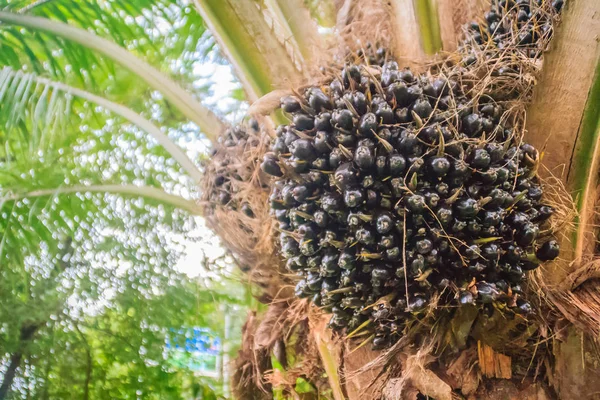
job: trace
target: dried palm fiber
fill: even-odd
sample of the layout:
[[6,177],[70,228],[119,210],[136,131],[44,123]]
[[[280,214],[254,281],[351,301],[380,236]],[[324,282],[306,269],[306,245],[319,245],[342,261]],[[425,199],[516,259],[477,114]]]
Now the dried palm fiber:
[[341,1],[338,9],[337,24],[336,30],[340,37],[339,49],[342,50],[342,58],[349,53],[354,53],[364,48],[370,43],[379,45],[384,48],[390,48],[391,28],[389,17],[387,19],[388,7],[387,2],[379,0],[368,1],[370,2],[354,1]]
[[318,354],[315,342],[309,328],[309,320],[316,311],[310,309],[306,300],[290,299],[289,301],[279,300],[270,304],[266,312],[258,316],[254,313],[250,314],[244,328],[243,346],[234,363],[235,373],[232,377],[236,391],[236,398],[245,399],[271,398],[273,389],[287,395],[295,393],[294,389],[298,379],[304,380],[317,392],[322,393],[326,391],[328,386]]
[[[424,54],[420,41],[419,27],[417,23],[414,2],[406,0],[387,1],[381,0],[358,1],[354,0],[339,0],[338,4],[337,31],[340,35],[341,43],[338,52],[343,58],[345,54],[356,53],[371,43],[384,48],[403,66],[410,66],[414,72],[423,72],[431,63],[439,61],[441,57]],[[455,51],[457,40],[461,35],[463,25],[480,15],[489,7],[489,0],[458,0],[456,1],[444,1],[437,4],[437,11],[444,51]]]
[[[506,8],[499,19],[490,14],[483,26],[471,26],[468,40],[461,46],[457,55],[446,63],[432,70],[432,74],[456,80],[469,100],[458,107],[464,109],[472,108],[481,101],[486,102],[491,100],[503,106],[502,120],[512,128],[512,140],[519,141],[524,135],[524,105],[529,100],[535,76],[540,69],[542,52],[549,42],[557,12],[547,2],[542,5],[519,3],[521,9],[525,6],[530,6],[531,16],[545,20],[543,24],[534,24],[528,27],[511,26],[511,19],[518,16],[514,3],[500,2],[494,5]],[[507,350],[513,349],[517,354],[529,355],[519,350],[528,345],[531,354],[533,347],[540,347],[536,340],[529,338],[535,333],[529,330],[530,326],[545,326],[543,319],[538,325],[516,315],[511,325],[520,334],[502,343]],[[474,331],[483,339],[486,334],[496,330],[504,315],[496,309],[491,315],[477,315],[463,321],[475,327]],[[448,332],[441,328],[443,317],[437,316],[426,323],[426,318],[415,323],[419,329],[419,333],[429,330]],[[363,370],[378,367],[389,363],[403,346],[399,346],[395,352],[388,352],[383,358],[366,366]],[[434,347],[438,353],[448,346],[447,339],[438,334],[440,341]],[[506,31],[496,43],[492,41],[499,38],[484,32],[492,26],[496,34],[500,28]],[[569,209],[571,205],[568,201],[566,205],[557,204],[557,208]],[[541,363],[528,362],[534,369],[539,367]],[[529,372],[527,366],[519,373],[525,375]],[[499,342],[509,331],[497,336]],[[452,310],[443,310],[440,312],[452,314]],[[514,7],[514,14],[506,9]],[[469,330],[462,335],[468,337]],[[520,346],[513,346],[516,341]],[[460,322],[457,328],[461,328]]]
[[[220,138],[211,156],[205,163],[202,198],[203,213],[208,225],[220,238],[225,247],[230,251],[249,281],[255,284],[262,289],[263,301],[268,302],[278,296],[283,296],[282,290],[286,278],[280,274],[280,262],[272,243],[273,225],[268,214],[267,201],[269,190],[268,183],[259,168],[258,162],[268,145],[270,136],[262,130],[256,120],[252,120],[248,123],[231,128]],[[268,124],[263,124],[263,129],[267,129]]]
[[460,40],[463,36],[463,28],[465,24],[477,18],[485,13],[490,7],[490,0],[456,0],[451,2],[438,2],[436,5],[438,16],[438,20],[440,24],[440,31],[444,52],[450,52],[455,51]]
[[277,309],[277,304],[272,304],[266,314],[273,315],[272,321],[262,328],[266,331],[277,332],[277,336],[272,334],[270,340],[255,341],[255,345],[274,349],[273,353],[280,363],[282,368],[271,371],[266,371],[266,378],[274,387],[282,391],[285,396],[295,394],[295,386],[299,377],[309,383],[317,392],[322,393],[329,388],[324,369],[318,354],[317,346],[310,327],[309,322],[316,310],[309,308],[307,301],[296,299],[286,305],[285,309]]
[[600,277],[600,259],[596,256],[587,260],[577,261],[577,268],[567,278],[560,287],[549,285],[541,274],[535,274],[535,283],[540,294],[550,309],[555,312],[554,318],[562,317],[595,340],[600,336],[600,289],[598,284]]
[[254,340],[260,321],[255,312],[250,312],[246,321],[242,329],[242,346],[236,358],[230,366],[225,366],[231,369],[231,375],[232,391],[236,399],[268,400],[272,398],[270,384],[264,378],[264,371],[271,369],[271,363],[269,351],[265,349],[256,350],[253,346]]

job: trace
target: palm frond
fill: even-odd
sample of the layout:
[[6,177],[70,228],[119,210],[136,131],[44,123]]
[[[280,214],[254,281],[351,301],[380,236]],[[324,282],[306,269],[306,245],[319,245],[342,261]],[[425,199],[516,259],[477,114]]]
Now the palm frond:
[[[29,117],[32,121],[32,129],[26,132],[31,136],[29,143],[30,150],[43,151],[39,147],[48,141],[46,134],[50,129],[52,134],[65,131],[65,118],[69,115],[70,97],[63,101],[60,92],[79,97],[86,101],[90,101],[110,111],[123,117],[148,133],[169,153],[197,183],[202,177],[202,173],[181,148],[172,141],[154,124],[125,106],[110,101],[104,98],[60,82],[55,82],[31,74],[27,74],[5,67],[0,73],[0,111],[10,115],[3,119],[0,115],[0,120],[6,120],[5,131],[7,135],[16,129],[22,132],[25,119]],[[35,105],[28,116],[26,104],[34,100],[35,94],[39,94]],[[36,86],[34,90],[29,90],[32,86]]]
[[0,152],[3,158],[3,162],[9,165],[16,159],[35,159],[39,153],[47,154],[52,152],[52,148],[56,148],[62,146],[67,123],[66,119],[68,115],[72,115],[70,96],[61,96],[46,85],[40,85],[32,74],[24,74],[16,73],[9,68],[5,68],[0,71],[0,122],[3,128],[0,132],[0,138],[3,145]]
[[0,201],[0,258],[3,266],[21,266],[28,265],[37,260],[34,264],[45,265],[44,256],[56,261],[60,256],[61,243],[67,238],[72,238],[78,261],[96,257],[114,261],[122,260],[153,265],[172,264],[164,257],[172,257],[172,251],[165,242],[170,235],[183,234],[193,227],[188,210],[198,212],[193,202],[168,194],[158,188],[118,185],[58,187],[56,188],[16,194],[3,191],[3,197]]
[[[186,0],[154,0],[108,1],[80,0],[76,2],[69,0],[25,0],[7,1],[0,1],[0,9],[9,12],[38,16],[71,24],[108,39],[137,54],[142,55],[151,63],[163,61],[166,56],[169,62],[179,59],[182,53],[192,53],[196,51],[201,38],[206,32],[206,28],[201,18],[191,10]],[[160,46],[156,44],[170,38],[169,46]],[[214,41],[210,47],[214,47]]]
[[23,193],[6,193],[0,198],[0,202],[16,201],[18,200],[57,196],[65,194],[78,193],[108,193],[125,195],[135,197],[141,197],[158,201],[181,209],[197,215],[200,215],[200,207],[195,201],[189,200],[182,197],[170,194],[161,189],[147,186],[106,184],[104,185],[81,185],[67,186],[50,189],[41,189]]
[[49,33],[70,40],[110,58],[136,74],[161,93],[170,101],[185,115],[199,126],[208,138],[214,141],[225,128],[224,123],[211,111],[198,102],[182,88],[169,78],[144,61],[136,57],[125,49],[105,39],[79,28],[74,27],[65,23],[50,20],[45,18],[25,16],[12,13],[0,12],[0,21],[7,23],[19,25],[24,27]]
[[[0,215],[0,258],[5,264],[24,265],[28,259],[59,254],[60,241],[65,237],[76,237],[78,246],[97,246],[99,240],[106,241],[109,252],[103,256],[136,257],[134,246],[125,246],[119,241],[128,239],[125,234],[115,238],[116,232],[128,232],[150,237],[179,231],[187,226],[190,213],[197,214],[198,210],[193,200],[195,187],[174,157],[161,146],[149,142],[144,131],[105,107],[92,103],[93,97],[82,99],[78,91],[67,92],[68,87],[55,86],[35,76],[5,69],[0,72]],[[170,252],[157,247],[154,251],[156,260],[164,260]],[[162,233],[150,232],[161,225]],[[107,237],[103,232],[114,232]]]

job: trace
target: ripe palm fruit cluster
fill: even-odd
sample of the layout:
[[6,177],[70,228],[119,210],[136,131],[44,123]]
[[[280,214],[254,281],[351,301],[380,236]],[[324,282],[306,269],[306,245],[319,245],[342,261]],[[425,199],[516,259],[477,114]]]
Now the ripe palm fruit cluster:
[[[468,38],[473,40],[480,47],[502,49],[510,48],[512,52],[519,49],[527,49],[530,57],[537,57],[544,48],[532,49],[543,42],[544,37],[548,40],[553,30],[552,16],[561,11],[565,0],[493,0],[491,6],[491,10],[485,14],[485,19],[480,23],[475,22],[470,24]],[[469,43],[468,39],[465,43]]]
[[399,338],[407,321],[422,316],[434,298],[444,305],[499,304],[518,313],[529,313],[532,307],[521,297],[525,272],[558,256],[557,242],[544,238],[545,222],[552,214],[552,208],[542,203],[542,189],[536,174],[538,154],[535,148],[518,140],[503,120],[503,108],[489,97],[471,103],[456,83],[443,77],[417,76],[389,61],[381,69],[357,65],[347,65],[339,77],[326,86],[308,88],[303,93],[281,99],[281,108],[290,116],[291,124],[277,128],[277,136],[262,163],[263,171],[275,177],[270,202],[272,213],[279,223],[281,253],[287,261],[287,268],[300,276],[295,292],[333,314],[329,325],[336,330],[353,330],[370,319],[374,334],[374,348],[384,347]]
[[248,124],[242,124],[228,128],[220,138],[220,142],[211,155],[210,162],[206,164],[206,176],[210,182],[205,190],[204,197],[205,203],[212,206],[218,206],[231,211],[240,211],[249,217],[253,217],[254,213],[249,203],[237,198],[240,187],[249,180],[254,172],[251,165],[245,166],[241,160],[246,148],[258,147],[260,127],[255,120],[250,120]]
[[[563,8],[564,0],[492,0],[490,9],[481,21],[469,24],[466,28],[466,37],[459,46],[459,53],[462,58],[462,65],[465,69],[456,68],[455,72],[463,75],[461,78],[464,84],[465,71],[474,73],[469,79],[476,79],[471,83],[479,87],[475,91],[481,90],[492,94],[495,99],[500,100],[514,99],[530,93],[532,88],[530,75],[538,72],[542,64],[538,62],[552,37],[556,18]],[[479,78],[485,73],[490,75],[491,80],[486,81]]]

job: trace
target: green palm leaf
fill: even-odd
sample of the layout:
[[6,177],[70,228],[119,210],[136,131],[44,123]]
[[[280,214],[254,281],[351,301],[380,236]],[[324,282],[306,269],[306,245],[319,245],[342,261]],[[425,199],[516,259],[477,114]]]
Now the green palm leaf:
[[[181,148],[174,143],[154,124],[128,108],[110,101],[102,97],[59,82],[55,82],[29,74],[24,74],[6,67],[0,73],[0,111],[5,114],[0,116],[0,120],[5,120],[5,131],[7,135],[26,126],[27,119],[31,118],[31,126],[24,132],[31,135],[29,142],[29,150],[36,152],[45,152],[40,146],[53,142],[52,138],[61,132],[65,132],[65,119],[69,115],[72,95],[94,103],[128,120],[147,132],[162,146],[166,149],[169,153],[196,182],[202,178],[202,174]],[[30,102],[36,102],[32,107],[25,107]],[[32,85],[36,88],[31,90]]]
[[209,110],[203,106],[184,90],[168,77],[163,74],[144,61],[136,57],[125,49],[107,40],[86,31],[61,22],[58,22],[43,18],[24,16],[12,13],[0,12],[0,21],[19,25],[51,34],[77,43],[110,58],[136,74],[148,84],[156,89],[178,108],[183,114],[198,125],[209,138],[214,141],[219,134],[224,130],[224,124]]
[[[188,179],[184,186],[177,182],[185,182],[185,167],[177,164],[179,158],[190,163],[193,171],[199,172],[182,150],[178,149],[159,129],[129,110],[99,97],[65,85],[7,69],[0,71],[0,202],[3,215],[0,231],[0,257],[9,257],[21,265],[27,257],[38,254],[41,242],[56,255],[61,238],[77,235],[91,240],[98,231],[90,228],[103,222],[102,215],[106,215],[107,230],[132,230],[121,225],[136,215],[144,219],[144,206],[126,219],[106,213],[111,204],[118,201],[131,207],[136,204],[151,204],[155,207],[168,207],[169,213],[157,213],[146,229],[172,220],[171,215],[187,215],[175,209],[198,213],[194,200],[176,195],[181,190],[194,193],[193,181]],[[142,129],[154,130],[159,139],[171,146],[158,146],[153,140],[148,141]],[[138,148],[136,159],[131,160],[131,150]],[[88,100],[95,100],[101,107],[92,104]],[[150,167],[146,160],[152,160]]]

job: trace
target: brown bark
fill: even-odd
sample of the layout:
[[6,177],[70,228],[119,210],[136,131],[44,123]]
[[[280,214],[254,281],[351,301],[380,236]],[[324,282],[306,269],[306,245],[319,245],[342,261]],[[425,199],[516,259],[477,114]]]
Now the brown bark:
[[76,323],[75,324],[75,328],[79,335],[84,345],[86,354],[86,376],[84,384],[84,389],[83,400],[89,400],[89,393],[90,385],[92,377],[93,363],[91,352],[91,349],[87,340],[85,336]]
[[560,399],[600,399],[600,367],[599,365],[600,357],[593,341],[590,337],[582,333],[574,327],[570,327],[567,331],[565,336],[562,340],[557,342],[555,351],[556,357],[556,362],[554,376]]
[[[543,71],[535,90],[533,102],[528,111],[527,127],[529,131],[527,141],[544,150],[543,163],[547,169],[546,173],[560,178],[575,198],[585,192],[575,178],[575,172],[582,160],[576,157],[582,147],[590,145],[588,141],[582,139],[582,123],[587,104],[594,95],[591,90],[600,55],[600,45],[597,38],[600,33],[600,2],[593,0],[577,0],[568,2],[563,14],[563,21],[552,44],[553,48],[546,55]],[[600,398],[599,364],[600,358],[594,339],[571,326],[562,330],[554,342],[554,369],[551,381],[561,399],[591,399]],[[568,276],[580,276],[578,269],[582,267],[581,259],[593,256],[576,250],[578,244],[572,242],[573,235],[561,240],[561,262],[552,263],[544,267],[543,273],[550,286],[560,287],[564,292],[564,283]],[[576,315],[578,310],[563,310],[570,304],[560,304],[562,313]],[[587,297],[593,304],[588,304],[586,309],[595,309],[597,301],[594,297]],[[580,225],[579,230],[585,232],[590,228]],[[581,218],[579,224],[588,223],[589,219]],[[582,200],[597,202],[596,198]],[[592,190],[587,193],[591,196],[596,192]],[[577,240],[582,241],[581,235]]]
[[[350,399],[359,399],[361,398],[368,399],[380,397],[381,385],[372,385],[373,380],[384,379],[387,374],[380,376],[382,372],[382,368],[374,368],[365,373],[356,376],[346,380],[346,389]],[[367,346],[359,349],[353,352],[349,348],[345,355],[343,363],[346,375],[352,375],[352,371],[356,371],[376,358],[381,353],[376,351],[371,351]]]
[[37,323],[33,324],[27,324],[22,327],[20,333],[18,349],[11,355],[9,365],[5,374],[1,385],[0,386],[0,400],[5,400],[10,393],[13,381],[16,375],[16,369],[20,366],[23,356],[23,352],[28,342],[42,325],[41,323]]

